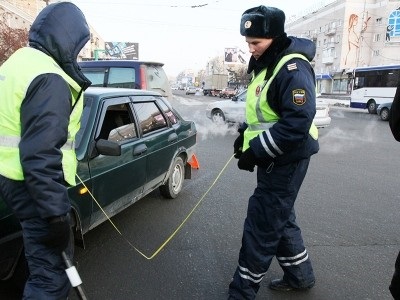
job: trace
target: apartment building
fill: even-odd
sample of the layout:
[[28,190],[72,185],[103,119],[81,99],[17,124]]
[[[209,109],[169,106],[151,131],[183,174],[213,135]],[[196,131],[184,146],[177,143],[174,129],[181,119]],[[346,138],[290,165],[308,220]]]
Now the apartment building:
[[[38,13],[48,4],[53,1],[37,0],[0,0],[0,22],[6,22],[9,27],[14,28],[25,28],[29,30],[30,27]],[[89,23],[91,35],[90,40],[82,49],[78,56],[78,60],[85,60],[92,59],[98,55],[98,49],[104,49],[105,42]],[[102,51],[99,56],[103,55],[104,51]]]
[[396,64],[400,64],[400,57],[399,53],[400,47],[400,0],[337,0],[335,1],[320,1],[319,5],[315,5],[299,15],[290,18],[286,25],[286,30],[289,35],[311,39],[316,45],[316,55],[313,64],[317,80],[317,91],[321,93],[333,93],[346,94],[350,93],[351,85],[352,70],[357,67]]

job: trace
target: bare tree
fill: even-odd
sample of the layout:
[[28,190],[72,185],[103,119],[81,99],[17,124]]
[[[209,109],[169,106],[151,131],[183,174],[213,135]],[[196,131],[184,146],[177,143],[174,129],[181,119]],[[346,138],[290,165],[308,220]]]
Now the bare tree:
[[210,73],[215,74],[221,74],[225,73],[224,62],[224,57],[222,56],[216,56],[209,61],[209,65],[211,66],[212,72]]
[[232,67],[226,69],[229,73],[229,81],[231,85],[238,86],[247,86],[249,83],[251,79],[251,75],[247,73],[247,65],[237,64],[239,65],[230,66]]
[[250,83],[252,75],[247,73],[248,66],[246,65],[240,65],[237,70],[237,79],[240,85],[248,87],[246,86]]
[[199,70],[197,75],[198,81],[200,85],[201,86],[204,81],[204,80],[206,76],[206,71],[204,69],[200,69],[202,70]]
[[24,28],[13,28],[7,25],[7,13],[3,13],[0,17],[0,65],[4,63],[11,55],[13,53],[18,49],[23,47],[27,45],[28,39],[28,30]]

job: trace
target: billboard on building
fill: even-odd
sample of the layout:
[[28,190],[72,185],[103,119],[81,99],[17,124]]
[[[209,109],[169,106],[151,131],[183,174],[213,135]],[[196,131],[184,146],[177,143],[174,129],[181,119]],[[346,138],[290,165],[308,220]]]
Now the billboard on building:
[[247,59],[245,56],[245,52],[237,47],[231,47],[229,48],[225,48],[224,51],[224,62],[228,64],[247,64]]
[[108,57],[111,58],[119,59],[138,60],[139,58],[139,47],[138,43],[126,42],[105,42],[105,51]]

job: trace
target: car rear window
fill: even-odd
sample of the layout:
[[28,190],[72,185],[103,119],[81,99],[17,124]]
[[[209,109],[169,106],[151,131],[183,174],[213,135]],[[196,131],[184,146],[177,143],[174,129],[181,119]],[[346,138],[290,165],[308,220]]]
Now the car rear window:
[[97,87],[101,87],[104,85],[106,70],[105,68],[88,68],[86,69],[82,68],[82,71],[85,76],[92,82],[92,85],[90,86]]
[[108,83],[107,87],[129,88],[137,88],[135,75],[135,69],[133,68],[125,68],[111,67],[109,71]]

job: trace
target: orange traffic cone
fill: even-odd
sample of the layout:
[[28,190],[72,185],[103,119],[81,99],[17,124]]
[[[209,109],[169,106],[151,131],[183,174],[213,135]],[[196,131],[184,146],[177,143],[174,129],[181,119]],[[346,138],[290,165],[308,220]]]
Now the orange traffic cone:
[[197,159],[195,154],[194,153],[192,157],[188,162],[191,166],[192,168],[199,169],[199,163]]

